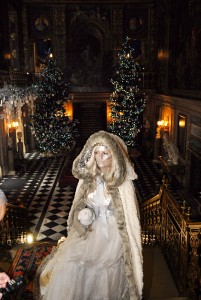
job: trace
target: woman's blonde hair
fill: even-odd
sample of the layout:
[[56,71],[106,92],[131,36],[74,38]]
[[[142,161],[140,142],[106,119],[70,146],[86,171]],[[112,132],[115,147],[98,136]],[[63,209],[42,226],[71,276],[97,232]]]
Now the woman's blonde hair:
[[3,191],[0,189],[0,221],[2,221],[6,212],[6,207],[7,199]]

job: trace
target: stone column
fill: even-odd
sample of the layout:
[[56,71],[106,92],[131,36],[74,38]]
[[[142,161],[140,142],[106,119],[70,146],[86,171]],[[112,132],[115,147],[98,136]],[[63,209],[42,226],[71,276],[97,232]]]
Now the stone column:
[[21,141],[22,137],[22,132],[17,132],[18,141],[17,146],[18,159],[22,160],[24,158],[23,151],[23,142]]
[[9,135],[8,140],[8,175],[14,175],[16,174],[14,166],[14,156],[13,145],[13,141],[11,137]]
[[162,144],[161,137],[161,129],[158,125],[157,130],[157,131],[154,144],[154,160],[152,161],[156,162],[160,162],[158,158],[159,155],[160,157],[161,153]]

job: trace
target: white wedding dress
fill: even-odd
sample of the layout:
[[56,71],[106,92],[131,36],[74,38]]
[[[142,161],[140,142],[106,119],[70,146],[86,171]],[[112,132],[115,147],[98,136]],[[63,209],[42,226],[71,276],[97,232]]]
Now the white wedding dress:
[[[127,280],[125,274],[122,251],[122,243],[117,226],[110,197],[104,195],[103,182],[97,180],[97,190],[88,196],[87,206],[94,210],[96,217],[92,225],[92,231],[89,231],[86,239],[80,238],[76,230],[72,229],[67,238],[60,246],[57,252],[54,256],[48,263],[40,276],[40,291],[43,300],[121,300],[127,289]],[[49,282],[47,285],[47,279]]]

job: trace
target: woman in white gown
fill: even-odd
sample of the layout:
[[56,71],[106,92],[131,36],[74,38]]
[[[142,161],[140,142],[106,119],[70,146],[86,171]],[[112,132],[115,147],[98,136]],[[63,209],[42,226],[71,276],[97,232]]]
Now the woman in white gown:
[[[0,222],[2,221],[6,212],[6,209],[7,199],[3,191],[0,188]],[[2,272],[0,272],[0,289],[6,287],[7,282],[10,282],[10,278],[9,277],[6,273]],[[2,298],[2,294],[0,291],[0,299]]]
[[138,300],[142,298],[143,277],[142,270],[142,258],[141,235],[138,206],[132,180],[136,178],[133,166],[128,157],[125,143],[118,137],[103,130],[94,134],[89,138],[80,154],[74,161],[72,171],[74,175],[79,181],[68,220],[68,237],[46,258],[37,271],[34,288],[34,299],[51,300],[118,300],[123,299]]

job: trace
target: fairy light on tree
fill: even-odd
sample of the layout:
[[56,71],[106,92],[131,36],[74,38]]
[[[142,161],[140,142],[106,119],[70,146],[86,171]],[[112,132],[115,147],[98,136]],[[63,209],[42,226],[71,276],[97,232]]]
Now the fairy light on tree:
[[114,88],[114,90],[110,97],[109,102],[110,107],[111,111],[111,121],[108,127],[108,131],[113,133],[121,137],[127,145],[132,147],[136,146],[138,142],[137,137],[142,127],[142,113],[144,109],[145,105],[145,94],[143,88],[144,85],[143,80],[143,70],[139,63],[134,60],[135,49],[131,47],[129,38],[127,37],[123,45],[122,50],[119,51],[118,56],[118,62],[115,75],[111,82]]
[[33,124],[32,128],[36,141],[37,150],[45,155],[53,155],[60,153],[64,150],[71,150],[75,143],[78,137],[77,120],[71,121],[67,115],[65,107],[66,102],[69,101],[69,91],[70,83],[64,81],[62,71],[56,66],[56,62],[51,53],[47,63],[41,74],[39,74],[37,82],[35,85],[35,90],[38,98],[35,104],[35,110],[32,116]]

